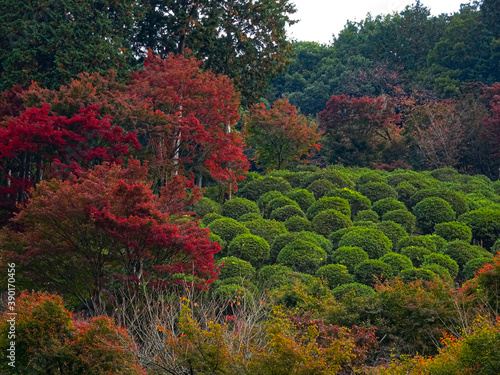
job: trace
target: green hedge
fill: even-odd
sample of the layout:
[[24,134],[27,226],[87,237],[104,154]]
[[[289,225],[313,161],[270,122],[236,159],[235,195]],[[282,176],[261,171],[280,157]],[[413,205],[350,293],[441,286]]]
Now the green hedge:
[[327,254],[325,250],[309,241],[298,239],[285,246],[280,252],[277,258],[277,262],[291,268],[296,271],[311,274],[313,274],[326,262]]
[[261,219],[255,219],[242,224],[248,229],[251,234],[264,238],[267,242],[271,244],[276,237],[281,234],[286,233],[286,228],[284,224],[280,222],[273,220],[268,220],[260,218]]
[[285,221],[284,224],[287,230],[290,232],[311,231],[312,229],[312,223],[304,217],[298,216],[292,216]]
[[283,193],[282,192],[273,190],[268,192],[261,195],[257,201],[257,203],[261,211],[263,212],[267,206],[267,204],[271,201],[275,199],[284,197]]
[[372,286],[378,282],[378,281],[382,282],[393,277],[393,271],[390,265],[380,260],[376,259],[370,259],[361,263],[355,268],[354,273],[356,280],[360,283],[368,286]]
[[282,178],[264,177],[264,178],[251,181],[241,188],[237,193],[239,197],[246,198],[253,201],[257,201],[262,195],[270,191],[279,191],[285,193],[291,189],[291,185],[287,181]]
[[468,202],[466,196],[462,193],[456,192],[448,189],[442,188],[433,188],[429,189],[423,189],[416,192],[410,199],[410,205],[413,207],[423,200],[427,198],[433,197],[437,197],[443,199],[448,202],[457,216],[465,213],[469,211],[469,207]]
[[500,237],[500,209],[488,208],[482,208],[467,213],[460,216],[458,220],[464,223],[471,228],[474,241],[481,242],[485,248],[490,248]]
[[291,268],[280,264],[275,264],[273,265],[268,265],[261,268],[258,273],[257,278],[259,285],[266,289],[272,289],[283,286],[290,283],[293,271]]
[[492,259],[484,257],[478,257],[480,258],[476,258],[472,259],[465,264],[463,268],[462,275],[464,280],[469,280],[474,278],[477,271],[482,268],[485,264],[494,264],[494,261]]
[[334,189],[327,193],[327,196],[331,196],[343,198],[349,202],[351,210],[352,215],[356,215],[359,211],[371,209],[371,203],[369,199],[360,193],[356,191],[346,188],[341,189]]
[[413,210],[419,227],[424,233],[428,234],[434,232],[434,226],[439,223],[454,221],[456,217],[455,211],[454,211],[449,203],[443,199],[438,197],[430,197],[422,200],[416,204]]
[[341,301],[344,297],[348,296],[359,297],[369,297],[375,294],[375,292],[373,288],[369,286],[359,283],[352,283],[348,284],[340,285],[332,290],[332,294],[336,299]]
[[258,219],[262,219],[262,217],[260,214],[252,212],[253,213],[248,213],[240,216],[237,221],[241,222],[242,223]]
[[218,213],[212,212],[214,213],[209,213],[205,215],[201,221],[205,226],[208,226],[212,221],[223,218],[223,216]]
[[248,262],[243,260],[236,257],[224,257],[217,263],[220,268],[219,275],[219,279],[223,280],[228,278],[237,277],[242,277],[250,279],[255,276],[255,268]]
[[367,197],[373,204],[377,201],[382,199],[391,197],[397,199],[398,197],[396,190],[387,184],[380,182],[370,182],[360,186],[359,185],[358,192]]
[[327,180],[323,179],[319,179],[315,181],[314,181],[308,185],[307,185],[306,189],[313,194],[316,200],[324,196],[332,190],[335,189],[335,185],[331,182]]
[[401,225],[405,230],[409,234],[413,234],[415,230],[416,226],[416,217],[412,213],[405,209],[397,209],[399,210],[390,211],[384,214],[382,218],[383,221],[392,221]]
[[285,196],[295,201],[305,213],[308,209],[316,200],[313,193],[305,189],[294,189],[289,191]]
[[449,255],[452,259],[456,261],[461,272],[466,263],[473,259],[477,258],[482,257],[481,252],[475,247],[464,241],[459,240],[455,240],[448,243],[444,252],[444,254]]
[[242,234],[235,237],[228,246],[228,256],[234,256],[247,261],[254,265],[260,265],[270,257],[270,246],[268,242],[262,238],[251,234]]
[[432,281],[437,277],[438,277],[435,273],[428,269],[424,268],[414,268],[412,269],[407,269],[402,271],[399,276],[400,276],[403,281],[407,283],[420,280],[428,281]]
[[272,212],[278,208],[291,205],[296,207],[300,209],[299,205],[294,201],[289,198],[285,197],[280,197],[272,200],[268,202],[264,210],[264,215],[267,219],[271,216]]
[[241,223],[233,219],[229,218],[221,218],[213,221],[208,225],[210,231],[218,235],[225,241],[229,243],[237,236],[241,234],[249,233],[249,230]]
[[403,238],[399,241],[397,245],[397,249],[400,251],[402,248],[410,246],[416,246],[423,247],[427,248],[430,252],[436,252],[437,248],[436,244],[433,240],[426,236],[409,236],[404,238]]
[[404,203],[403,203],[392,197],[387,197],[389,198],[384,198],[377,201],[372,205],[372,210],[374,211],[381,217],[386,213],[392,211],[402,209],[402,210],[406,210],[407,209]]
[[371,210],[361,210],[356,213],[354,217],[354,222],[361,221],[371,221],[375,223],[379,222],[379,217],[377,213],[375,211]]
[[434,228],[434,233],[442,237],[449,242],[455,240],[461,240],[470,243],[472,239],[472,230],[464,223],[456,221],[450,222],[444,222],[436,224]]
[[329,209],[333,209],[338,211],[346,216],[351,217],[351,212],[349,202],[345,199],[337,197],[322,197],[316,201],[311,205],[307,211],[307,217],[309,220],[313,220],[315,216],[321,212]]
[[433,253],[424,256],[424,261],[421,265],[424,267],[431,264],[437,264],[445,268],[449,273],[453,277],[457,277],[459,270],[459,266],[456,261],[452,259],[449,255],[443,254]]
[[411,259],[413,266],[417,268],[422,266],[423,263],[426,255],[430,255],[432,253],[428,248],[420,246],[407,246],[403,248],[402,248],[400,252],[401,254],[406,256]]
[[260,214],[259,206],[254,202],[250,200],[243,198],[234,198],[227,201],[222,205],[221,210],[221,214],[226,217],[232,218],[237,220],[241,216],[245,214],[252,213]]
[[383,221],[376,224],[376,228],[382,231],[391,241],[393,245],[392,250],[397,252],[397,245],[400,240],[404,238],[408,237],[408,235],[404,228],[399,224],[395,222],[391,221]]
[[337,249],[332,253],[330,262],[334,264],[341,264],[347,267],[348,271],[353,274],[355,267],[364,261],[369,259],[368,254],[361,247],[349,246],[342,246]]
[[196,215],[203,218],[206,215],[210,213],[218,213],[220,209],[219,204],[211,199],[206,197],[202,197],[194,206],[194,211]]
[[290,218],[296,216],[305,218],[305,215],[303,211],[298,207],[294,205],[286,205],[288,206],[283,206],[273,210],[270,216],[270,219],[273,220],[284,222]]
[[350,218],[338,211],[333,209],[329,209],[321,212],[315,216],[312,221],[312,225],[315,232],[322,235],[328,237],[331,233],[340,229],[352,226],[352,222]]
[[390,265],[393,271],[394,275],[398,274],[403,270],[413,268],[413,264],[410,258],[404,255],[392,252],[389,252],[379,259],[383,262]]
[[391,251],[393,246],[391,240],[381,231],[377,229],[357,227],[354,230],[350,231],[343,235],[339,242],[339,247],[344,246],[353,246],[360,247],[365,250],[371,259],[377,259]]
[[337,264],[330,264],[321,267],[316,271],[315,275],[320,278],[326,280],[330,289],[334,289],[336,287],[340,285],[352,283],[354,282],[354,277],[349,272],[345,265]]

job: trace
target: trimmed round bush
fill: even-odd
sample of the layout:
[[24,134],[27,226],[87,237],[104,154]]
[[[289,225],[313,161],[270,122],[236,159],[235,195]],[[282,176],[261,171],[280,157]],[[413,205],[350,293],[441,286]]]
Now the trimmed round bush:
[[475,247],[464,241],[459,240],[455,240],[448,243],[445,250],[444,249],[444,254],[449,255],[452,259],[456,261],[458,265],[460,270],[462,270],[466,263],[475,258],[483,257],[482,256],[481,252]]
[[229,243],[237,236],[241,234],[249,233],[249,230],[241,223],[233,219],[229,218],[221,218],[213,221],[208,225],[210,231],[218,235],[225,241]]
[[339,242],[339,247],[346,246],[353,246],[360,247],[365,250],[371,259],[377,259],[392,250],[392,242],[383,232],[377,229],[357,227],[354,230],[350,231],[343,235]]
[[268,220],[260,218],[243,223],[246,228],[248,228],[249,232],[254,235],[264,238],[267,242],[271,244],[276,237],[281,234],[286,233],[286,229],[283,223],[273,220]]
[[286,197],[279,191],[270,191],[260,196],[257,202],[258,205],[261,211],[265,211],[264,210],[269,202],[275,199]]
[[325,210],[316,215],[312,221],[312,225],[315,232],[322,235],[328,237],[331,233],[340,229],[352,226],[352,223],[349,217],[334,209],[328,209],[330,210]]
[[458,275],[459,267],[456,261],[451,258],[450,256],[445,254],[432,253],[424,256],[424,261],[421,265],[424,267],[431,264],[437,264],[445,268],[449,273],[452,277],[456,277]]
[[223,257],[217,264],[221,267],[219,273],[219,279],[223,280],[228,278],[237,277],[241,277],[251,279],[255,274],[255,268],[248,262],[243,260],[236,257]]
[[227,242],[225,241],[219,236],[214,233],[210,232],[209,237],[209,239],[213,242],[219,243],[219,245],[222,250],[226,248],[227,244]]
[[350,274],[348,270],[344,265],[338,264],[331,264],[320,267],[315,274],[316,276],[326,280],[330,289],[334,289],[336,287],[340,285],[352,283],[354,282],[354,277]]
[[336,299],[340,301],[348,295],[352,295],[355,297],[369,297],[375,294],[375,292],[373,288],[369,286],[359,283],[352,283],[340,285],[332,290],[332,294]]
[[325,250],[309,241],[298,239],[285,246],[280,252],[277,258],[277,262],[291,268],[296,271],[310,274],[314,274],[320,267],[320,266],[326,262],[327,254]]
[[253,201],[257,201],[261,195],[270,191],[279,191],[284,193],[291,190],[291,185],[285,179],[281,178],[268,177],[264,177],[264,178],[251,181],[241,188],[238,192],[238,196],[241,197],[246,198]]
[[321,212],[329,209],[333,209],[349,217],[350,219],[351,213],[349,202],[345,199],[337,197],[324,197],[319,199],[312,204],[307,211],[307,217],[309,220],[313,220],[315,216]]
[[268,265],[261,268],[258,273],[257,277],[259,284],[263,287],[272,289],[283,286],[289,283],[292,276],[293,270],[286,266],[279,264],[272,265]]
[[411,196],[413,196],[418,190],[416,187],[409,182],[405,181],[403,181],[396,186],[395,189],[398,194],[398,197],[399,201],[403,202],[407,207],[411,207],[410,200]]
[[213,212],[215,213],[210,213],[205,215],[201,221],[205,226],[208,226],[212,221],[223,218],[223,216],[218,213]]
[[410,246],[415,246],[427,248],[430,252],[435,252],[438,250],[434,241],[428,237],[424,236],[409,236],[403,238],[399,241],[397,245],[397,249],[400,250],[403,248]]
[[303,211],[298,207],[293,205],[289,205],[281,207],[280,207],[272,211],[271,216],[270,214],[270,219],[284,222],[288,219],[292,217],[298,216],[301,217],[305,217],[305,215]]
[[385,280],[389,279],[393,277],[393,271],[390,265],[380,260],[376,259],[370,259],[361,263],[356,267],[354,271],[354,275],[357,281],[358,282],[368,286],[372,286],[379,281],[383,282]]
[[287,197],[295,201],[305,213],[308,209],[316,200],[313,193],[305,189],[294,189],[287,192],[286,197]]
[[328,239],[332,242],[333,248],[334,249],[336,249],[340,247],[339,242],[343,235],[351,231],[356,229],[356,227],[352,226],[351,227],[343,228],[336,231],[332,233],[328,236]]
[[270,201],[267,205],[264,210],[265,217],[269,218],[272,212],[278,208],[290,205],[294,206],[300,209],[300,208],[297,203],[289,198],[285,197],[279,197],[281,198],[276,198]]
[[391,241],[393,245],[393,251],[397,251],[397,245],[400,240],[404,238],[408,237],[408,235],[404,228],[399,224],[392,221],[383,221],[376,224],[376,228],[382,231]]
[[500,237],[500,209],[496,208],[480,208],[480,209],[468,212],[459,217],[459,221],[464,223],[471,228],[473,237],[474,240],[481,243],[486,248],[490,248]]
[[433,281],[437,276],[435,273],[428,269],[424,268],[413,268],[411,269],[407,269],[402,271],[399,276],[400,276],[402,280],[406,283],[412,282],[420,280],[429,281]]
[[494,261],[492,259],[484,257],[478,257],[480,258],[476,258],[472,259],[465,264],[463,268],[462,275],[464,280],[469,280],[474,278],[477,271],[478,271],[486,264],[494,264]]
[[334,189],[335,189],[335,185],[331,182],[327,180],[323,179],[319,179],[315,181],[314,181],[308,185],[306,189],[310,192],[313,193],[316,200],[324,196],[329,192]]
[[447,182],[460,182],[461,178],[461,176],[458,172],[458,171],[451,167],[442,167],[444,168],[439,168],[432,171],[430,173],[431,176],[440,181]]
[[371,210],[361,210],[356,213],[354,218],[354,222],[361,221],[371,221],[375,223],[379,222],[379,216],[375,211]]
[[469,211],[468,202],[466,196],[462,193],[456,192],[448,189],[442,188],[432,188],[430,189],[423,189],[416,192],[410,199],[410,205],[413,207],[423,200],[430,197],[437,197],[443,199],[448,202],[457,216]]
[[319,246],[323,249],[329,254],[330,254],[333,248],[333,246],[330,240],[323,236],[317,233],[309,231],[302,231],[298,233],[299,237],[298,238],[313,242]]
[[292,232],[290,233],[284,233],[277,236],[275,238],[271,244],[270,249],[270,260],[269,258],[270,263],[276,263],[276,260],[280,252],[285,246],[300,238],[297,232]]
[[289,218],[284,222],[284,223],[287,230],[290,232],[311,231],[312,229],[312,223],[304,217],[298,216],[293,216]]
[[428,234],[423,237],[425,237],[431,240],[436,246],[436,251],[441,253],[444,252],[445,249],[448,243],[445,239],[438,235],[434,234]]
[[400,252],[401,254],[407,256],[412,262],[413,266],[417,268],[420,267],[423,263],[426,255],[430,255],[432,253],[431,252],[428,248],[420,246],[409,246],[402,248]]
[[374,211],[381,217],[386,213],[392,211],[401,209],[405,210],[407,209],[404,203],[403,203],[392,197],[388,197],[388,198],[381,199],[375,202],[372,206],[372,210]]
[[249,183],[256,180],[260,180],[263,178],[261,174],[257,172],[253,172],[251,171],[246,173],[244,180],[238,182],[238,189],[240,190]]
[[215,299],[221,302],[238,301],[239,304],[243,299],[249,302],[254,300],[253,294],[249,289],[243,286],[236,284],[231,283],[229,284],[223,284],[216,287],[213,293]]
[[355,221],[354,223],[353,221],[353,226],[359,227],[370,228],[377,228],[377,224],[371,221]]
[[327,196],[339,197],[347,200],[350,206],[352,215],[356,215],[359,211],[371,209],[371,203],[369,199],[358,192],[347,188],[341,189],[334,189],[327,193]]
[[369,259],[368,254],[361,247],[349,246],[342,246],[333,252],[331,256],[331,263],[336,264],[341,264],[347,267],[347,268],[350,273],[354,272],[355,267],[364,261]]
[[434,228],[434,233],[440,236],[449,242],[455,240],[461,240],[470,243],[472,239],[472,230],[464,223],[456,221],[450,222],[444,222],[436,224]]
[[222,205],[221,210],[221,214],[226,217],[232,218],[237,220],[241,216],[245,214],[251,213],[255,213],[259,214],[260,212],[258,205],[254,202],[250,200],[243,198],[234,198],[227,201]]
[[337,188],[348,188],[353,189],[355,185],[353,181],[343,172],[338,170],[330,169],[325,169],[315,172],[303,179],[303,186],[307,186],[315,181],[320,180],[326,180],[330,182]]
[[359,185],[358,192],[367,197],[372,203],[372,204],[379,200],[390,197],[397,199],[398,198],[396,190],[387,184],[380,182],[370,182],[360,186]]
[[356,183],[357,187],[358,186],[371,182],[383,183],[387,183],[387,179],[385,175],[384,177],[379,171],[370,171],[360,175]]
[[411,184],[418,189],[427,189],[435,186],[439,183],[435,179],[427,177],[422,173],[413,171],[405,170],[396,170],[389,175],[387,179],[389,185],[394,187],[398,185],[403,182],[407,182]]
[[394,275],[399,274],[402,270],[407,269],[413,268],[413,264],[410,258],[404,255],[392,252],[389,252],[379,259],[383,262],[390,265],[393,271]]
[[205,197],[202,197],[194,206],[194,211],[196,215],[203,218],[206,215],[210,213],[215,213],[219,212],[220,208],[218,203],[209,198]]
[[234,256],[247,261],[254,265],[258,265],[269,258],[270,254],[270,246],[268,242],[262,238],[251,234],[243,234],[235,237],[228,246],[228,256]]
[[425,264],[420,268],[426,269],[434,273],[442,279],[445,280],[453,281],[453,280],[450,274],[449,270],[444,267],[434,263],[430,263],[432,264]]
[[384,214],[382,218],[383,221],[392,221],[401,225],[405,230],[408,234],[412,234],[415,230],[416,226],[416,217],[410,212],[406,209],[397,209],[399,210],[390,211]]
[[254,220],[257,219],[262,219],[261,215],[257,213],[255,213],[251,212],[253,213],[248,213],[243,215],[239,217],[237,221],[241,222],[241,223]]
[[438,197],[431,197],[421,200],[413,209],[418,225],[425,234],[432,233],[436,224],[446,222],[455,221],[456,215],[449,203],[443,199]]

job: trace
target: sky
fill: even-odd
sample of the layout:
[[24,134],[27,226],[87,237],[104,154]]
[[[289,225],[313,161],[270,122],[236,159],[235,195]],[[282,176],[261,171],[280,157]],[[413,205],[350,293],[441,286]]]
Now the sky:
[[[368,12],[374,17],[381,14],[385,15],[401,11],[408,5],[415,3],[415,1],[409,0],[291,0],[295,3],[297,11],[293,16],[294,19],[299,19],[300,21],[288,29],[288,34],[291,39],[301,41],[312,41],[325,44],[329,44],[332,40],[332,34],[337,35],[341,31],[348,20],[353,21],[360,21],[365,19]],[[421,3],[431,10],[431,15],[438,15],[444,13],[452,13],[460,10],[460,4],[470,2],[467,0],[422,0]]]

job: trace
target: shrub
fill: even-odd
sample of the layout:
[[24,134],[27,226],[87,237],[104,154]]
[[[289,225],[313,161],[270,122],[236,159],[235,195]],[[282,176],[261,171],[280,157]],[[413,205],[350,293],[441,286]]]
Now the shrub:
[[243,260],[236,257],[231,256],[222,258],[217,264],[221,267],[220,270],[219,279],[223,280],[234,277],[241,277],[249,279],[253,278],[255,275],[255,268],[248,262]]
[[218,213],[220,209],[219,204],[211,199],[206,197],[202,197],[194,206],[194,211],[196,215],[203,218],[206,215],[210,213]]
[[433,188],[429,189],[423,189],[416,192],[410,199],[410,205],[413,207],[423,200],[427,198],[433,197],[437,197],[443,199],[448,202],[453,210],[457,216],[469,211],[468,203],[465,195],[464,194],[447,189],[439,188]]
[[413,264],[410,258],[404,255],[395,253],[393,252],[389,252],[379,259],[383,262],[390,265],[392,270],[395,275],[399,274],[402,270],[406,269],[413,268]]
[[322,264],[326,262],[327,254],[325,250],[309,241],[298,239],[285,246],[280,252],[277,258],[278,263],[282,264],[291,268],[296,271],[310,274],[314,274]]
[[222,205],[221,210],[221,214],[226,217],[232,218],[233,219],[237,219],[241,216],[248,213],[255,213],[259,214],[260,212],[258,205],[254,202],[244,198],[234,198],[227,201]]
[[396,186],[403,182],[407,182],[418,189],[425,189],[430,188],[435,185],[435,180],[430,179],[422,173],[406,170],[401,171],[396,171],[390,174],[387,179],[390,186]]
[[299,207],[292,205],[286,205],[288,206],[283,206],[273,210],[270,216],[270,219],[284,222],[288,219],[295,216],[300,217],[304,217],[305,219],[305,215],[304,213]]
[[304,217],[298,216],[293,216],[289,218],[284,222],[284,223],[287,230],[290,232],[311,231],[312,229],[312,223]]
[[360,175],[356,183],[357,186],[372,182],[383,183],[387,183],[387,178],[384,176],[378,171],[370,171]]
[[383,281],[389,279],[393,277],[393,271],[391,266],[380,260],[376,259],[370,259],[361,263],[356,267],[354,271],[354,275],[357,281],[358,282],[368,286],[372,286],[379,281]]
[[387,184],[379,182],[370,182],[363,185],[358,188],[358,192],[367,197],[372,203],[372,204],[379,200],[390,197],[397,199],[398,198],[396,190]]
[[344,236],[343,235],[351,231],[356,229],[356,227],[352,226],[351,227],[343,228],[336,231],[332,233],[328,236],[328,238],[331,242],[333,246],[333,249],[337,249],[340,245],[339,244],[340,239]]
[[343,265],[337,264],[330,264],[321,267],[317,270],[315,274],[316,276],[326,280],[330,289],[332,289],[340,285],[345,284],[354,283],[354,277],[349,273],[347,268]]
[[285,196],[295,201],[304,212],[306,212],[309,207],[315,202],[315,198],[313,193],[305,189],[293,189],[295,190],[290,190]]
[[336,264],[341,264],[347,267],[348,271],[353,274],[355,267],[364,261],[369,259],[368,254],[361,247],[347,246],[342,246],[333,252],[331,256],[331,263]]
[[464,223],[456,221],[450,222],[444,222],[436,224],[434,228],[434,233],[442,237],[449,242],[455,240],[461,240],[470,243],[472,239],[472,232],[470,228]]
[[456,215],[449,203],[443,199],[438,197],[431,197],[421,200],[414,208],[414,212],[418,224],[424,233],[432,233],[436,224],[455,220]]
[[[221,249],[225,249],[227,245],[227,242],[222,239],[221,237],[216,234],[212,232],[209,235],[210,240],[213,242],[219,243]],[[219,254],[218,252],[217,254]]]
[[265,177],[260,179],[254,180],[248,183],[242,188],[238,192],[238,196],[249,199],[249,200],[256,201],[264,194],[270,191],[278,191],[284,193],[290,190],[291,188],[290,184],[282,178]]
[[329,192],[334,189],[335,189],[335,185],[331,182],[327,180],[323,179],[319,179],[309,184],[306,189],[310,192],[313,193],[316,200],[324,196]]
[[408,234],[412,234],[415,230],[416,224],[416,217],[412,213],[405,209],[397,209],[399,210],[390,211],[384,214],[382,218],[383,221],[392,221],[401,225],[405,230]]
[[431,264],[425,264],[420,268],[426,269],[434,273],[439,276],[442,280],[450,281],[454,281],[453,280],[450,274],[449,270],[444,267],[434,263],[429,263]]
[[371,208],[371,203],[369,199],[356,191],[345,188],[341,189],[334,189],[327,193],[327,196],[331,196],[338,197],[345,199],[349,202],[352,214],[353,215],[363,210],[367,210]]
[[208,226],[212,221],[223,218],[223,216],[217,213],[210,213],[206,215],[205,215],[201,221],[205,226]]
[[361,210],[356,213],[354,218],[354,222],[361,221],[371,221],[375,223],[379,222],[379,217],[377,213],[375,211],[371,210]]
[[333,209],[341,213],[350,218],[351,214],[349,203],[346,199],[341,198],[337,197],[324,197],[319,199],[312,204],[307,211],[307,217],[309,220],[313,220],[315,216],[321,212],[329,209]]
[[441,253],[444,252],[445,249],[448,243],[445,239],[438,235],[434,234],[428,234],[423,237],[429,238],[436,246],[436,251]]
[[423,267],[433,264],[439,265],[445,268],[452,277],[456,277],[458,275],[459,267],[456,261],[451,258],[450,256],[445,254],[432,253],[424,256],[424,261],[422,264]]
[[246,287],[239,284],[230,283],[228,284],[224,284],[217,286],[213,292],[214,298],[222,303],[230,301],[234,303],[236,302],[241,303],[242,299],[243,300],[250,304],[252,303],[254,298],[252,292]]
[[403,281],[407,283],[413,282],[419,280],[429,281],[429,282],[434,280],[437,276],[435,273],[428,269],[424,268],[414,268],[410,269],[407,269],[402,271],[399,276],[400,276]]
[[292,275],[293,271],[292,269],[286,266],[279,264],[265,266],[260,269],[257,276],[259,284],[264,288],[273,289],[288,284]]
[[420,246],[407,246],[403,248],[402,248],[400,252],[401,254],[406,256],[411,259],[413,266],[417,268],[422,266],[423,262],[424,262],[425,256],[431,254],[431,252],[428,248]]
[[398,195],[398,199],[402,202],[408,207],[411,207],[410,200],[411,196],[412,196],[419,190],[409,182],[405,181],[403,181],[395,187],[395,189]]
[[486,264],[494,264],[494,261],[492,259],[484,257],[478,257],[480,258],[476,258],[472,259],[465,264],[463,268],[462,275],[464,280],[469,280],[474,278],[477,272],[478,271]]
[[393,245],[393,251],[397,251],[397,245],[400,240],[404,238],[408,237],[408,235],[404,228],[399,224],[392,221],[383,221],[376,224],[376,228],[382,231],[391,241]]
[[430,175],[436,179],[443,182],[460,182],[462,176],[455,169],[451,167],[442,167],[444,168],[439,168],[434,170],[430,172]]
[[257,203],[261,211],[263,212],[269,202],[275,199],[284,197],[284,195],[279,191],[270,191],[266,193],[265,193],[259,197]]
[[500,252],[500,239],[496,240],[492,247],[491,245],[490,252],[493,254],[498,254],[496,253]]
[[353,222],[353,226],[367,228],[377,228],[377,224],[371,221],[355,221],[357,222]]
[[471,228],[473,237],[474,240],[481,243],[486,248],[490,248],[500,237],[500,209],[486,208],[482,208],[466,213],[459,217],[459,221],[464,223]]
[[242,223],[249,221],[251,221],[257,219],[262,219],[261,215],[257,213],[252,212],[240,216],[237,221],[241,222]]
[[386,213],[392,211],[401,209],[402,210],[406,210],[406,206],[403,203],[392,197],[388,197],[388,198],[381,199],[375,202],[372,206],[372,210],[374,210],[381,217]]
[[208,226],[210,231],[218,235],[225,241],[229,243],[238,235],[247,233],[250,231],[243,224],[233,219],[229,218],[222,218],[212,221]]
[[294,241],[300,238],[297,232],[293,232],[291,233],[284,233],[277,236],[275,238],[271,244],[270,249],[270,257],[269,262],[271,263],[275,263],[279,253],[285,246]]
[[448,243],[446,248],[443,254],[449,255],[452,259],[456,261],[461,272],[466,263],[475,258],[481,257],[480,251],[475,247],[464,241],[459,240],[455,240]]
[[260,237],[250,234],[243,234],[235,237],[228,246],[228,256],[234,256],[247,261],[254,265],[257,265],[270,258],[270,246],[267,241]]
[[340,285],[332,290],[332,294],[337,300],[341,300],[347,295],[351,295],[351,294],[355,297],[368,297],[375,294],[375,292],[373,288],[369,286],[359,283],[352,283],[348,284]]
[[247,172],[245,176],[245,179],[239,182],[238,185],[238,189],[240,190],[242,189],[249,183],[256,180],[260,180],[263,178],[261,174],[257,172]]
[[318,180],[326,180],[330,182],[335,186],[331,188],[346,188],[353,189],[355,185],[353,181],[343,172],[338,170],[328,169],[324,169],[313,173],[303,180],[303,186],[307,186],[314,182]]
[[431,252],[436,252],[437,250],[436,244],[429,237],[423,236],[409,236],[403,238],[398,242],[397,249],[400,250],[405,247],[412,246],[414,246],[423,247],[427,249]]
[[302,231],[298,233],[299,237],[298,238],[313,242],[319,246],[323,249],[329,254],[330,254],[333,248],[333,246],[330,240],[320,234],[308,231]]
[[251,234],[264,238],[267,242],[271,244],[276,237],[281,234],[286,233],[286,229],[283,223],[273,220],[259,219],[252,220],[244,223],[244,226],[248,229]]
[[282,234],[278,236],[274,240],[271,245],[271,256],[270,261],[275,262],[277,257],[279,253],[285,246],[298,239],[310,242],[320,247],[328,253],[330,253],[332,249],[332,245],[330,241],[324,237],[318,234],[312,232],[304,231],[299,232],[295,232]]
[[315,216],[312,221],[312,225],[315,232],[324,236],[328,236],[332,233],[340,229],[352,226],[352,223],[349,217],[334,209],[330,209],[321,212]]
[[300,208],[297,203],[289,198],[285,197],[280,197],[272,200],[267,204],[264,210],[265,218],[269,218],[271,214],[275,209],[286,206],[291,205],[296,207],[300,209]]
[[388,237],[381,231],[377,229],[356,227],[354,230],[350,231],[343,235],[339,242],[339,246],[355,246],[360,247],[365,250],[371,259],[377,259],[392,250],[392,243]]

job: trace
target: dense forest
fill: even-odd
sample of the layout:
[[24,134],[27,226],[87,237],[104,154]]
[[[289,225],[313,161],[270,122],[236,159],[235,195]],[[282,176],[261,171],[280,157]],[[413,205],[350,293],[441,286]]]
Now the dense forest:
[[0,304],[0,374],[169,374],[174,375],[499,374],[500,365],[500,2],[487,0],[462,5],[455,13],[433,16],[420,0],[400,12],[347,23],[330,45],[288,40],[286,32],[296,10],[292,0],[260,0],[30,1],[3,0],[0,6],[0,255],[2,293]]

